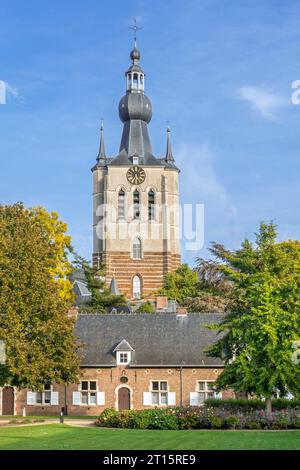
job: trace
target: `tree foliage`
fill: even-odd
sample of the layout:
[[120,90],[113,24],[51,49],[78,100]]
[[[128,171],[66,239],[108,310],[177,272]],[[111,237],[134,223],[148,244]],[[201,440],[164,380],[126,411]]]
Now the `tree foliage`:
[[248,392],[267,399],[268,407],[272,395],[278,391],[283,397],[288,391],[296,395],[300,394],[300,375],[299,366],[292,359],[293,345],[300,335],[300,242],[293,241],[276,242],[277,231],[275,225],[262,223],[256,237],[255,245],[246,239],[238,250],[229,251],[222,245],[213,243],[211,250],[218,262],[217,266],[220,273],[231,285],[228,296],[227,314],[221,324],[213,328],[223,331],[223,336],[206,352],[211,356],[219,357],[225,360],[225,368],[216,382],[219,388],[230,387],[239,392]]
[[111,294],[105,282],[105,267],[102,263],[98,266],[91,266],[88,261],[78,255],[75,255],[74,263],[77,268],[83,269],[87,283],[87,287],[91,293],[91,301],[88,303],[80,306],[80,311],[88,313],[105,313],[109,307],[121,307],[127,305],[127,301],[123,294],[119,295]]
[[181,264],[175,272],[169,273],[165,275],[163,287],[160,289],[159,294],[165,295],[169,298],[178,302],[182,304],[187,298],[196,297],[198,290],[198,277],[197,273],[186,264]]
[[72,286],[67,277],[72,272],[72,267],[68,260],[71,239],[66,234],[66,225],[58,219],[57,214],[47,212],[42,208],[27,209],[19,203],[12,206],[0,206],[0,339],[4,340],[6,351],[6,364],[0,369],[0,381],[21,387],[41,389],[45,383],[58,382],[76,382],[80,358],[78,354],[79,348],[73,333],[74,321],[66,316],[73,299]]

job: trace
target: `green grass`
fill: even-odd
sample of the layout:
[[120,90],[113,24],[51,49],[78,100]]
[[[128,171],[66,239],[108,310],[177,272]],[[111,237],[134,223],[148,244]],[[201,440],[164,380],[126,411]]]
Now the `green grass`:
[[300,431],[188,431],[173,431],[137,430],[73,427],[66,425],[52,424],[27,427],[12,427],[0,428],[0,450],[7,450],[37,450],[41,449],[62,450],[90,450],[94,449],[113,450],[135,450],[139,449],[154,450],[162,449],[167,450],[187,449],[196,450],[251,449],[265,449],[292,450],[300,449]]

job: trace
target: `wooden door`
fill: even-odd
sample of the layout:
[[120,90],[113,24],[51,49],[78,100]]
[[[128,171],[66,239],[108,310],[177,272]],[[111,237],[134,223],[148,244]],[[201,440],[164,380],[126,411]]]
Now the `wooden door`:
[[119,389],[118,394],[118,409],[119,411],[123,410],[127,410],[130,409],[130,391],[127,387],[123,387]]
[[2,393],[2,415],[14,415],[14,391],[13,387],[8,386],[3,388]]

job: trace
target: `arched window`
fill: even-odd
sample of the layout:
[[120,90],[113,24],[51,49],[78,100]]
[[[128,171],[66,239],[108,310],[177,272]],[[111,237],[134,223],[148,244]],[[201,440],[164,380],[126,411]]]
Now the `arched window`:
[[132,288],[133,286],[133,297],[138,299],[141,298],[141,280],[140,276],[136,275],[134,275],[132,283],[133,283]]
[[133,258],[136,259],[141,259],[142,257],[142,244],[140,238],[136,237],[133,241],[133,249],[132,254],[133,252]]
[[135,219],[139,219],[140,217],[140,192],[137,190],[135,190],[133,194],[133,218]]
[[139,74],[135,73],[133,75],[133,86],[134,88],[138,88],[138,75]]
[[154,220],[155,218],[155,194],[153,190],[151,189],[148,194],[148,219],[150,220]]
[[124,219],[125,217],[125,193],[123,189],[121,189],[118,194],[118,215],[119,219]]

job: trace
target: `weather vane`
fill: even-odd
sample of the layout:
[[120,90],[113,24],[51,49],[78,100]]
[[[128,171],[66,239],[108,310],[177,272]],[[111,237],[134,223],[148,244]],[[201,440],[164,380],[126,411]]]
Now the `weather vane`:
[[130,30],[131,28],[134,32],[134,47],[138,46],[137,45],[137,31],[142,29],[141,27],[137,26],[137,21],[135,17],[134,20],[134,25],[129,27]]

